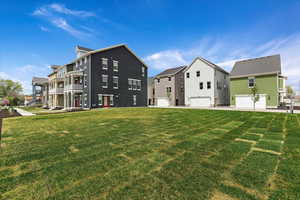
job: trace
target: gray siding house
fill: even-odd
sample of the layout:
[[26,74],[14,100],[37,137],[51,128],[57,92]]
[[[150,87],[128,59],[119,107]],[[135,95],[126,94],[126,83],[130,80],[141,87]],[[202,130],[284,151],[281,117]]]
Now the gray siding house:
[[156,76],[154,81],[155,95],[154,94],[155,100],[155,105],[164,107],[165,106],[175,106],[184,105],[184,72],[183,72],[186,67],[187,66],[179,66],[181,67],[171,68],[166,70],[162,72]]
[[155,101],[154,95],[155,95],[154,83],[154,79],[153,77],[149,77],[148,80],[148,87],[147,92],[148,96],[147,94],[148,98],[148,105],[154,105]]

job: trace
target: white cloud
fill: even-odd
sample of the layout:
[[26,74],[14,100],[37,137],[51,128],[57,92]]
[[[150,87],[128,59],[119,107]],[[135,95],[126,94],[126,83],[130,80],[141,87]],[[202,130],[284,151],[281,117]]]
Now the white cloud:
[[27,64],[27,65],[22,66],[18,67],[13,70],[8,72],[0,71],[0,78],[4,79],[8,79],[21,83],[23,88],[23,92],[26,94],[31,94],[32,90],[32,84],[31,86],[32,77],[36,76],[37,77],[47,77],[47,76],[51,70],[50,69],[48,64],[38,65]]
[[45,32],[49,32],[51,31],[47,28],[43,26],[40,26],[40,29]]
[[92,12],[80,10],[74,10],[67,8],[63,5],[62,4],[52,3],[54,4],[50,4],[49,7],[50,8],[54,11],[60,13],[68,15],[71,15],[79,17],[88,17],[97,16]]
[[[88,11],[78,10],[73,10],[68,8],[61,4],[53,3],[55,4],[45,5],[37,9],[31,14],[34,16],[40,17],[46,20],[56,27],[65,31],[75,37],[81,39],[85,39],[89,37],[91,37],[93,32],[90,31],[93,30],[88,28],[90,27],[85,26],[85,28],[79,28],[82,26],[77,27],[73,26],[62,16],[66,15],[70,16],[83,18],[97,16],[93,13]],[[49,32],[49,29],[43,26],[39,26],[42,31]],[[78,25],[78,20],[77,23]]]
[[176,50],[166,50],[168,51],[163,51],[156,53],[153,54],[146,57],[145,60],[150,66],[155,68],[161,70],[172,67],[177,67],[175,66],[187,64],[187,62],[183,57],[182,53],[180,51]]
[[51,19],[51,23],[57,27],[63,30],[76,37],[77,38],[85,39],[83,38],[88,37],[92,35],[88,33],[77,29],[73,27],[69,24],[68,23],[65,19],[61,18],[56,18],[52,20]]
[[295,34],[285,37],[276,38],[259,44],[250,43],[244,43],[237,41],[234,43],[225,39],[215,39],[211,37],[205,37],[197,42],[194,43],[198,44],[188,49],[166,50],[162,51],[146,56],[145,60],[149,65],[151,67],[158,70],[162,70],[184,64],[189,64],[195,57],[200,56],[213,62],[224,68],[225,70],[230,71],[236,61],[245,59],[258,57],[277,54],[281,54],[283,76],[284,75],[288,76],[287,84],[291,85],[298,90],[300,90],[299,86],[300,74],[300,58],[299,54],[300,50],[300,34]]

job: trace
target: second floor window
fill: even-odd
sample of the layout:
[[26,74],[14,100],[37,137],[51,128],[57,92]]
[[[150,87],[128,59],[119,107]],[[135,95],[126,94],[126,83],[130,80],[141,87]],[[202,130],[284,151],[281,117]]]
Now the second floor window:
[[102,75],[102,86],[103,88],[107,88],[108,86],[108,76],[106,75]]
[[158,84],[160,81],[160,79],[157,79]]
[[255,78],[249,78],[248,81],[248,86],[249,88],[253,88],[255,85]]
[[171,77],[168,77],[168,81],[171,81]]
[[201,91],[203,88],[203,82],[200,82],[199,86]]
[[141,90],[141,80],[137,80],[137,90]]
[[119,78],[116,76],[114,76],[113,79],[113,87],[114,89],[118,89],[118,82]]
[[132,79],[128,79],[128,89],[131,90],[132,90]]
[[211,89],[211,82],[209,80],[207,83],[207,89]]
[[196,74],[197,77],[200,77],[200,71],[197,71]]
[[167,93],[171,93],[171,87],[167,87],[166,89]]
[[133,90],[137,90],[137,81],[136,80],[132,80],[132,86]]
[[102,94],[98,94],[98,104],[99,106],[103,105],[103,98]]
[[118,66],[119,62],[114,60],[113,63],[113,69],[114,71],[118,71]]
[[108,59],[106,58],[102,58],[102,69],[103,69],[107,70],[108,68]]
[[186,78],[189,78],[190,77],[190,73],[186,73]]

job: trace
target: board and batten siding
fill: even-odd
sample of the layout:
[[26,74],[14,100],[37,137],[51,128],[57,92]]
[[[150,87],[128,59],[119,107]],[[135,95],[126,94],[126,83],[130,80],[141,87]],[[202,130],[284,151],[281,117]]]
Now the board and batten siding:
[[[211,67],[209,66],[205,63],[198,59],[185,71],[184,76],[185,84],[185,103],[188,107],[190,104],[190,98],[197,97],[211,97],[211,104],[214,104],[214,89],[215,91],[214,76],[215,70]],[[207,82],[210,81],[211,83],[211,89],[207,89]],[[203,88],[201,91],[200,88],[200,82],[203,82]],[[196,76],[197,71],[200,71],[200,77]],[[190,77],[188,79],[186,73],[190,73]]]
[[[229,74],[227,74],[218,70],[214,70],[216,71],[216,75],[214,81],[215,79],[215,100],[216,105],[229,105],[230,102],[229,97],[230,99],[229,88],[229,82],[230,84]],[[217,88],[217,82],[219,82],[220,88]]]
[[[258,92],[256,93],[261,94],[265,94],[267,95],[266,100],[267,107],[274,107],[278,106],[278,89],[277,87],[278,83],[278,79],[277,75],[269,75],[267,76],[259,76],[255,77],[255,81],[257,88]],[[246,78],[232,78],[230,82],[230,104],[235,107],[235,96],[238,95],[249,95],[251,94],[251,90],[248,86],[248,77],[244,77]]]

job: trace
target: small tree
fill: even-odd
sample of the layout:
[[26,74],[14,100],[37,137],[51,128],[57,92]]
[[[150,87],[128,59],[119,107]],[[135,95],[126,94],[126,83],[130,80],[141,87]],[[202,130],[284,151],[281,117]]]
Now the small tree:
[[254,110],[255,110],[255,106],[257,101],[259,101],[259,96],[257,92],[258,92],[258,90],[256,86],[256,85],[252,87],[251,90],[252,97]]
[[292,87],[288,85],[287,87],[286,85],[286,89],[287,95],[289,97],[294,95],[294,91]]

